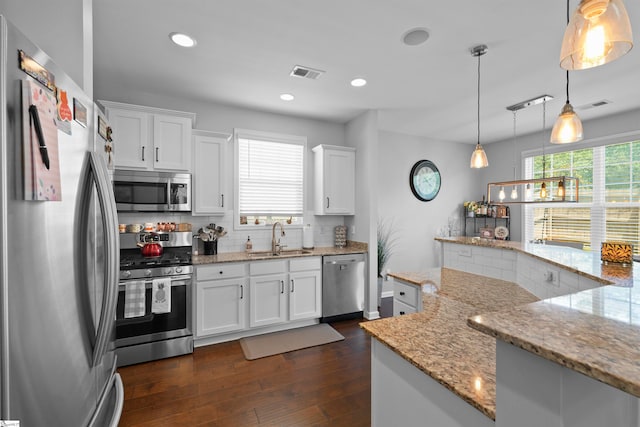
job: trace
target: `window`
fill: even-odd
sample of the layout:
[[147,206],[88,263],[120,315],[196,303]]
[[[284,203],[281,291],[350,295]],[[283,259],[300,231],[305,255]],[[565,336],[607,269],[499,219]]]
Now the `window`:
[[[545,176],[574,176],[580,178],[579,203],[544,205],[530,205],[525,207],[525,240],[538,239],[577,243],[582,243],[585,248],[599,249],[602,241],[624,241],[634,244],[634,254],[640,254],[640,141],[633,141],[545,155]],[[543,176],[543,156],[525,157],[525,168],[528,178],[539,178]]]
[[302,225],[304,210],[304,182],[306,138],[288,135],[283,135],[244,130],[235,130],[236,185],[236,226],[251,226],[271,224],[277,221],[285,223]]

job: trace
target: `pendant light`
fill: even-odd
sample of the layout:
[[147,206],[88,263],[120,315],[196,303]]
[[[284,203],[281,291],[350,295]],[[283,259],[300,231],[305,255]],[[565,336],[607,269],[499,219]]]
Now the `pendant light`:
[[[569,99],[569,70],[566,70],[566,102],[562,109],[560,114],[553,127],[550,138],[550,142],[556,144],[563,144],[576,142],[583,139],[583,130],[581,121],[577,114],[574,111]],[[566,10],[567,18],[567,23],[569,26],[569,0],[567,0],[567,6]]]
[[[549,95],[543,95],[505,107],[513,113],[513,138],[514,142],[513,151],[514,181],[491,182],[487,184],[487,195],[489,205],[493,202],[492,194],[497,194],[497,204],[520,204],[575,203],[579,202],[579,179],[571,176],[546,176],[546,166],[545,139],[542,137],[542,176],[537,178],[521,179],[516,179],[517,169],[516,143],[517,139],[517,111],[535,105],[543,104],[542,130],[540,135],[544,135],[546,128],[546,103],[554,98]],[[505,191],[507,187],[512,187],[510,198],[506,197]],[[534,187],[537,191],[534,197]],[[551,194],[553,190],[556,194]]]
[[485,152],[480,144],[480,56],[484,55],[488,49],[486,45],[478,45],[470,49],[472,56],[479,58],[478,59],[478,71],[477,100],[477,144],[471,157],[470,164],[470,168],[483,168],[488,166],[488,160]]
[[582,0],[568,23],[564,36],[560,56],[560,66],[567,70],[582,70],[605,64],[621,57],[631,50],[633,43],[631,24],[622,0]]

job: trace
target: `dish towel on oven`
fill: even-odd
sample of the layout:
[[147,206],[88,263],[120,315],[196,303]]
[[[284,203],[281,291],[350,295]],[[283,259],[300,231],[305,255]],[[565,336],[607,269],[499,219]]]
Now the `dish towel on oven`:
[[133,281],[126,284],[125,291],[125,297],[124,318],[130,318],[144,316],[145,314],[145,281]]
[[169,313],[171,310],[171,278],[162,278],[160,279],[154,279],[152,283],[152,304],[151,313]]

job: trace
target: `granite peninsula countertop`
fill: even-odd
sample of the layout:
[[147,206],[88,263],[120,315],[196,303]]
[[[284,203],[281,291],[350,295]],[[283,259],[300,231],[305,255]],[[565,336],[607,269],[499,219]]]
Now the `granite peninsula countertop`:
[[568,247],[466,238],[436,238],[443,242],[474,245],[519,251],[566,269],[589,277],[611,286],[605,286],[524,305],[514,305],[502,311],[490,313],[479,313],[468,320],[468,324],[475,329],[626,392],[640,398],[640,268],[636,262],[629,266],[601,263],[599,252],[590,252]]
[[318,247],[311,249],[300,249],[282,250],[280,256],[273,256],[270,251],[236,252],[219,253],[216,255],[192,255],[192,261],[193,265],[199,265],[234,262],[241,262],[263,260],[274,260],[286,258],[337,255],[360,253],[367,253],[369,244],[355,241],[347,241],[347,246],[343,248],[331,247]]
[[519,252],[544,261],[551,265],[570,271],[594,280],[606,285],[613,284],[627,287],[633,285],[640,288],[640,263],[635,262],[628,266],[623,266],[619,264],[605,264],[600,261],[600,251],[587,251],[571,247],[532,243],[526,243],[514,241],[506,241],[473,237],[436,237],[435,240],[440,242],[509,250]]
[[[363,329],[406,360],[430,376],[491,419],[495,419],[495,339],[469,327],[466,322],[470,316],[537,301],[536,297],[513,283],[468,273],[442,268],[440,285],[426,288],[430,293],[422,293],[424,312],[360,323]],[[393,273],[394,277],[401,276],[418,281],[422,280],[421,273]]]

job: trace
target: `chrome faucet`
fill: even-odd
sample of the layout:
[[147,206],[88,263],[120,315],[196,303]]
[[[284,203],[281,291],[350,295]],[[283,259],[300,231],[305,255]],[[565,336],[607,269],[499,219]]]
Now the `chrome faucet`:
[[279,255],[280,252],[283,246],[284,247],[287,245],[281,245],[280,243],[280,239],[276,240],[275,234],[276,226],[280,225],[281,235],[281,236],[285,236],[285,232],[281,223],[276,221],[273,225],[272,232],[272,254],[275,255]]

